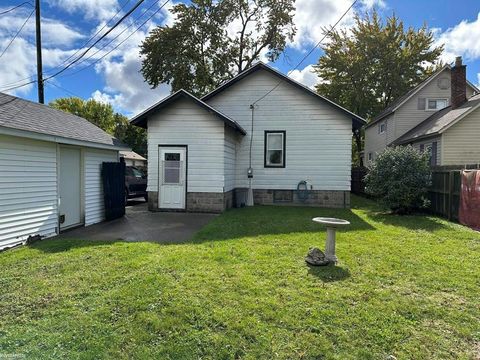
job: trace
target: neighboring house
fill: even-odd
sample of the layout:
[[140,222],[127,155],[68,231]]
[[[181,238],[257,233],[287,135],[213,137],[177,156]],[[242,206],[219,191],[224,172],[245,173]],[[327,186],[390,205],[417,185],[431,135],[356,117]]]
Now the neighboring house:
[[0,249],[24,242],[30,236],[39,235],[43,237],[53,236],[65,229],[76,226],[93,224],[104,220],[104,204],[101,171],[102,162],[118,162],[118,150],[127,150],[120,142],[83,118],[12,96],[0,93]]
[[119,151],[120,157],[124,158],[126,167],[127,166],[134,166],[140,168],[146,168],[147,164],[147,159],[135,152],[131,151]]
[[[183,90],[178,91],[133,118],[131,123],[148,129],[148,187],[149,209],[154,210],[179,210],[220,212],[232,206],[235,198],[239,198],[251,184],[255,204],[298,203],[332,207],[348,207],[350,203],[351,159],[352,128],[357,129],[364,125],[363,119],[305,87],[263,63],[258,63],[200,99]],[[305,189],[309,191],[297,191],[297,187]],[[253,177],[249,178],[249,167]]]
[[[462,86],[455,91],[461,91],[467,99],[479,90],[465,79],[465,67],[461,66],[461,57],[458,65],[452,69],[448,64],[393,103],[365,127],[365,165],[375,159],[377,155],[387,147],[401,143],[408,143],[409,139],[405,137],[410,131],[437,114],[438,111],[453,105],[452,97],[453,83],[461,82]],[[432,165],[438,165],[443,163],[442,156],[442,138],[439,133],[431,132],[429,136],[423,137],[412,144],[419,149],[424,149],[432,152]]]

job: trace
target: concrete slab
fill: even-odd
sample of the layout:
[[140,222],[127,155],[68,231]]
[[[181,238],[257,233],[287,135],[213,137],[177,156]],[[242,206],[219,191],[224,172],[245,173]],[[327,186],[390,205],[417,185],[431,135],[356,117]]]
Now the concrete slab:
[[200,229],[218,215],[214,214],[163,212],[152,212],[148,211],[146,202],[130,201],[126,209],[126,213],[125,217],[111,221],[84,227],[76,228],[61,234],[55,238],[60,239],[73,239],[100,240],[119,240],[135,242],[142,241],[149,241],[163,243],[179,243],[187,241]]

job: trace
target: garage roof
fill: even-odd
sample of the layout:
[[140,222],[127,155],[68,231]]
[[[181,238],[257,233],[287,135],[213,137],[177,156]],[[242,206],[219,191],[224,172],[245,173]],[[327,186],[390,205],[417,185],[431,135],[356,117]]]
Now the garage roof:
[[63,143],[62,139],[68,139],[84,142],[86,147],[90,142],[96,148],[95,144],[99,144],[103,147],[128,148],[121,141],[110,135],[84,118],[55,109],[45,105],[33,102],[13,96],[2,93],[0,93],[0,128],[10,129],[50,136],[47,140]]

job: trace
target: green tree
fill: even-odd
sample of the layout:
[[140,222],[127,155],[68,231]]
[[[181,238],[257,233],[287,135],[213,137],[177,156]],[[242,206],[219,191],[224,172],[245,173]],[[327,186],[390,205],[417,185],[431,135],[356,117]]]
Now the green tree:
[[292,41],[296,30],[293,23],[294,0],[192,0],[189,5],[180,3],[174,6],[172,11],[176,19],[172,26],[160,26],[153,30],[141,45],[141,53],[143,57],[141,71],[146,81],[154,88],[163,83],[170,83],[173,91],[183,88],[197,95],[201,95],[213,89],[223,82],[249,67],[265,53],[270,62],[276,60],[284,50],[288,41]]
[[49,103],[49,106],[82,117],[86,119],[111,135],[116,137],[142,156],[146,156],[147,148],[146,131],[130,124],[127,117],[114,111],[113,107],[109,104],[96,101],[92,99],[86,100],[76,97],[58,98]]
[[[382,21],[376,12],[361,17],[356,15],[354,27],[349,31],[345,30],[335,30],[328,32],[326,44],[323,48],[324,52],[315,67],[315,71],[322,81],[316,85],[316,91],[366,119],[371,119],[409,90],[417,85],[432,73],[438,65],[438,60],[443,50],[443,46],[433,47],[433,34],[425,25],[419,29],[410,27],[406,29],[402,21],[394,15]],[[363,133],[356,133],[356,148],[357,152],[361,150]]]

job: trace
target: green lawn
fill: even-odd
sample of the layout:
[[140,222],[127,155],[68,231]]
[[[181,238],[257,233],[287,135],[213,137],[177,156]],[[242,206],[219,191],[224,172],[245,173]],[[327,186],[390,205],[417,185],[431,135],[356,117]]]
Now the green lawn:
[[[47,240],[33,245],[0,253],[0,358],[6,354],[18,354],[26,358],[199,359],[385,359],[389,354],[401,359],[478,359],[480,355],[480,234],[461,226],[433,217],[383,215],[370,201],[355,198],[352,211],[293,207],[260,207],[232,210],[218,217],[187,243],[172,245],[145,243],[68,241]],[[353,224],[337,235],[337,254],[340,260],[338,267],[308,268],[303,259],[310,246],[324,247],[324,228],[310,221],[312,217],[321,215],[346,218]]]

